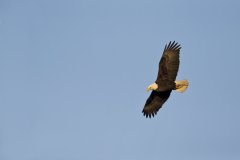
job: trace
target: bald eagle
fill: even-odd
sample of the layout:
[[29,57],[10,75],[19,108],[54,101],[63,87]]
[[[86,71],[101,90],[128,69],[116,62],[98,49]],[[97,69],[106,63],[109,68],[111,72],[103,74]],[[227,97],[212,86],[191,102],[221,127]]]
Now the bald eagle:
[[179,67],[179,58],[180,50],[181,48],[179,44],[174,41],[172,43],[171,41],[167,44],[166,44],[164,49],[163,54],[159,63],[158,75],[156,81],[152,84],[147,87],[147,91],[153,90],[152,91],[149,97],[146,102],[144,107],[142,111],[143,115],[150,118],[155,116],[156,115],[158,111],[167,100],[171,94],[172,90],[176,90],[176,91],[181,93],[185,91],[187,88],[189,84],[187,80],[182,80],[176,81],[176,78]]

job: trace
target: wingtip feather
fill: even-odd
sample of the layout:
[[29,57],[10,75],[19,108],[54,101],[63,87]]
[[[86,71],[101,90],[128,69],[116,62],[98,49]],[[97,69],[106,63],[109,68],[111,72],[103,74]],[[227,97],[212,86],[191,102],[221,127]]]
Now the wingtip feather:
[[171,40],[169,43],[165,45],[164,51],[169,50],[180,50],[181,48],[179,43],[174,41],[172,42]]

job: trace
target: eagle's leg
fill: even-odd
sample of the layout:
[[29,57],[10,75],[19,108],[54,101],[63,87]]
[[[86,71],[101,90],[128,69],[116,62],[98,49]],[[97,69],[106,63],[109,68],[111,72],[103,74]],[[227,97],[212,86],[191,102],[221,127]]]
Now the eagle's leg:
[[189,86],[189,82],[186,80],[177,80],[176,82],[175,80],[175,85],[176,91],[181,93],[185,91],[188,87]]

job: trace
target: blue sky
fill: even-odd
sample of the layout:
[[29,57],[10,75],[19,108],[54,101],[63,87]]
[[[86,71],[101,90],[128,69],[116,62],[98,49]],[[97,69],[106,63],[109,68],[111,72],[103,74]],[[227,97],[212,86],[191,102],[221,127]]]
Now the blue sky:
[[[173,0],[147,0],[126,0],[116,1],[104,0],[100,1],[94,0],[83,1],[79,0],[60,1],[54,0],[25,0],[19,1],[7,0],[0,0],[0,156],[0,160],[77,160],[81,159],[130,160],[160,159],[169,160],[211,160],[215,159],[222,160],[228,159],[235,160],[240,159],[240,135],[239,72],[240,65],[239,61],[240,13],[240,1],[206,0],[199,1],[185,0],[181,1]],[[171,40],[176,40],[182,45],[180,70],[177,79],[186,79],[190,80],[190,86],[184,94],[172,93],[170,98],[154,119],[147,119],[143,117],[141,111],[146,100],[149,95],[146,91],[146,87],[156,79],[158,64],[164,45]]]

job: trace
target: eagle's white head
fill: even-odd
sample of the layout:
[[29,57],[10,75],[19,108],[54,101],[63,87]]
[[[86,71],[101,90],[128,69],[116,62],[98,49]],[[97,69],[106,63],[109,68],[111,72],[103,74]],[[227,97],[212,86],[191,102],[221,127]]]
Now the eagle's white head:
[[146,90],[148,91],[153,90],[157,90],[158,86],[156,83],[152,83],[154,84],[149,85]]

